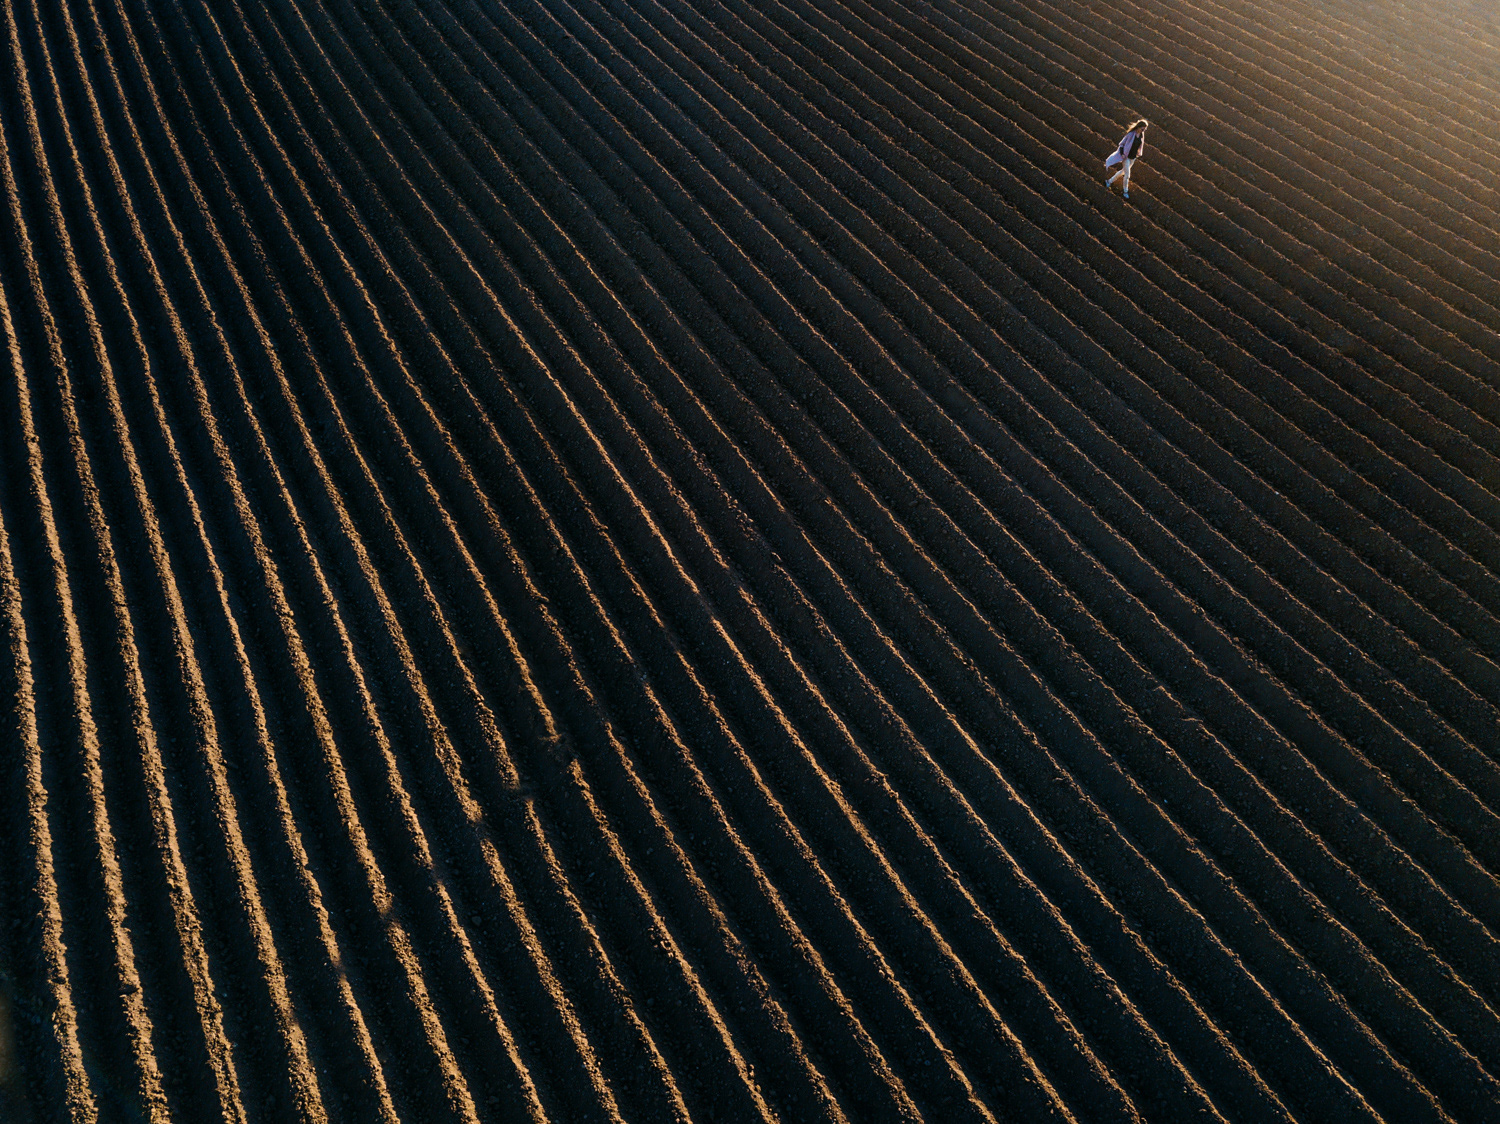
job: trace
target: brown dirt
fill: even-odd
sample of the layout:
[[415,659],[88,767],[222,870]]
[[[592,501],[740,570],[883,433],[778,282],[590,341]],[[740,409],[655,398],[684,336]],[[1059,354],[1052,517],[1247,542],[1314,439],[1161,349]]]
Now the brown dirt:
[[[1500,25],[1488,4],[1371,0],[185,0],[15,0],[0,7],[0,330],[0,726],[0,1117],[6,1121],[1383,1120],[1500,1120],[1500,259],[1493,140],[1500,132]],[[1134,114],[1153,120],[1129,203],[1103,185],[1102,158]]]

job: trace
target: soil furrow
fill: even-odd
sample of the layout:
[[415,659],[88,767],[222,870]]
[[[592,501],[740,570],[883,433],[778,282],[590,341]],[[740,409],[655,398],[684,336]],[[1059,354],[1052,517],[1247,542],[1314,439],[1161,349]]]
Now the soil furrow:
[[[1056,361],[1054,357],[1046,352],[1037,353],[1034,348],[1043,343],[1043,340],[1037,340],[1030,346],[1023,349],[1029,354],[1036,355],[1039,361],[1045,358],[1046,362],[1046,369],[1057,371]],[[1016,338],[1016,331],[1019,326],[1015,320],[1013,312],[1008,318],[1003,318],[999,320],[1007,336],[1013,340]],[[1387,591],[1371,598],[1372,603],[1384,606],[1389,603],[1391,598],[1388,586]],[[1028,314],[1035,318],[1039,312],[1045,311],[1045,306],[1039,308],[1028,300],[1025,304]],[[1181,441],[1180,430],[1169,424],[1163,431],[1173,436],[1176,440]],[[1339,576],[1346,581],[1350,580],[1348,568],[1341,560],[1337,570],[1342,571]],[[1151,403],[1149,399],[1146,401],[1155,407],[1147,412],[1147,416],[1159,415],[1160,403]],[[1327,564],[1328,555],[1327,550],[1316,550],[1315,556]],[[1094,355],[1084,352],[1084,357],[1090,360],[1090,366],[1097,368],[1097,361]],[[1194,449],[1194,458],[1200,462],[1204,461],[1203,449]],[[1290,527],[1282,520],[1278,520],[1278,523],[1289,531],[1297,532],[1301,529],[1294,526]],[[1303,533],[1293,533],[1293,540],[1306,540],[1307,536]],[[960,244],[957,248],[960,252],[964,252],[969,248]],[[1466,616],[1459,614],[1457,618],[1472,620],[1472,615]],[[1047,326],[1047,317],[1040,318],[1040,322],[1043,326]],[[1306,495],[1305,488],[1298,488],[1295,492]],[[1068,333],[1058,333],[1053,327],[1054,334],[1060,334],[1066,339]],[[925,209],[930,204],[920,203],[918,205]],[[1227,528],[1232,534],[1233,522]],[[987,313],[993,320],[995,313]],[[866,175],[870,169],[866,163]],[[1190,449],[1193,443],[1189,441]],[[1265,507],[1263,502],[1259,505]],[[968,291],[973,292],[972,287]]]
[[[983,0],[305,0],[22,3],[2,12],[0,307],[9,357],[0,392],[0,585],[7,794],[0,818],[0,1116],[25,1120],[827,1120],[1486,1119],[1500,1103],[1500,335],[1500,249],[1487,213],[1500,28],[1479,5],[1186,0],[1007,6]],[[1095,170],[1127,112],[1155,123],[1128,203]]]
[[[25,791],[25,812],[15,810],[7,819],[8,866],[6,903],[13,919],[6,940],[35,943],[35,960],[15,948],[8,953],[6,986],[7,1096],[21,1102],[16,1111],[22,1119],[41,1102],[64,1106],[72,1119],[93,1123],[97,1118],[97,1105],[81,1044],[64,939],[62,904],[54,861],[53,832],[47,806],[53,802],[43,777],[44,751],[38,720],[38,696],[26,602],[14,562],[3,511],[12,499],[0,505],[0,596],[4,600],[8,655],[5,686],[24,758],[20,763],[25,782],[10,791]],[[4,285],[0,283],[0,320],[3,324],[11,375],[21,395],[20,409],[23,419],[29,411],[24,391],[27,376]],[[14,209],[14,189],[7,175],[6,188]],[[20,920],[29,913],[35,933]],[[40,474],[34,461],[30,466],[33,482]],[[50,689],[42,701],[45,709],[50,703]],[[42,511],[46,512],[45,493],[41,493]],[[24,1081],[30,1090],[13,1089]],[[27,828],[23,842],[19,827]]]
[[[1391,457],[1356,432],[1330,426],[1329,410],[1295,385],[1304,372],[1297,364],[1285,368],[1289,386],[1274,400],[1265,404],[1242,389],[1259,379],[1270,392],[1285,386],[1279,379],[1266,379],[1275,370],[1253,362],[1254,341],[1235,338],[1228,348],[1212,348],[1199,355],[1214,360],[1212,371],[1201,360],[1188,366],[1203,369],[1211,387],[1215,383],[1232,394],[1231,402],[1261,428],[1285,431],[1291,426],[1306,434],[1316,431],[1332,438],[1312,459],[1310,436],[1293,445],[1292,454],[1346,491],[1352,483],[1354,501],[1399,533],[1405,533],[1418,509],[1433,522],[1435,536],[1445,530],[1454,542],[1471,532],[1488,533],[1482,523],[1457,503],[1432,505],[1436,495],[1424,482],[1390,470]],[[828,29],[820,12],[797,12],[795,19],[810,19],[813,30],[823,26],[823,36],[836,35],[853,48],[856,65],[869,66],[871,79],[877,81],[879,69],[887,69],[878,48]],[[900,100],[905,114],[924,135],[935,137],[949,131],[916,101],[916,79],[908,78],[902,84],[913,92]],[[992,174],[994,159],[978,149],[989,138],[976,123],[961,130],[966,136],[965,149],[973,153],[964,163]],[[1184,357],[1180,337],[1159,341],[1164,354],[1178,360]],[[1194,304],[1201,291],[1173,284],[1179,298]],[[1205,305],[1199,309],[1206,325],[1225,318]],[[1493,577],[1465,564],[1459,563],[1487,588]],[[1054,229],[1050,237],[1062,237],[1061,218],[1039,217]],[[1095,270],[1111,262],[1107,252],[1093,257]],[[1458,561],[1449,543],[1436,536],[1444,554]],[[1135,268],[1148,268],[1155,259],[1138,255]],[[1140,339],[1161,338],[1158,329],[1148,326]],[[1276,422],[1256,418],[1257,412],[1275,410]],[[1478,497],[1485,494],[1470,482],[1464,495]],[[889,47],[898,59],[907,52],[903,45]],[[1378,479],[1392,494],[1376,489],[1371,481]],[[1104,270],[1103,280],[1119,285],[1108,275],[1118,269]],[[1338,448],[1338,459],[1325,458],[1326,451]],[[1223,331],[1233,332],[1233,318],[1223,324]],[[953,96],[958,92],[945,83],[943,91]]]

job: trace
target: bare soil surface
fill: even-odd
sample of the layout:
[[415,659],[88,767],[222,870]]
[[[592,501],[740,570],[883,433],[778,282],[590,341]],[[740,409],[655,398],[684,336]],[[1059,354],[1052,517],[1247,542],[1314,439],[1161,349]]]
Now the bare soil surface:
[[[0,768],[0,1118],[7,1122],[786,1121],[1500,1121],[1500,15],[1484,0],[9,0],[0,7]],[[1129,200],[1105,185],[1102,161],[1135,116],[1152,120]]]

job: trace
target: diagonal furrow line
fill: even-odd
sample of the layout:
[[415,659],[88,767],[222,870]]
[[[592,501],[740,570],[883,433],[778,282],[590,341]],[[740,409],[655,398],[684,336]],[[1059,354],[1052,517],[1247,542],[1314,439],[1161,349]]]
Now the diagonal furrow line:
[[[91,1124],[98,1119],[97,1100],[90,1083],[79,1035],[78,1014],[73,999],[66,954],[62,910],[53,857],[54,845],[43,766],[44,747],[38,725],[36,681],[33,675],[25,600],[13,563],[9,537],[0,508],[0,597],[4,603],[8,655],[11,662],[6,679],[14,678],[14,705],[19,737],[25,757],[26,821],[29,846],[35,867],[34,888],[29,888],[38,900],[35,911],[40,920],[43,973],[52,1006],[51,1033],[55,1037],[61,1080],[48,1073],[46,1090],[74,1121]],[[29,431],[26,374],[4,285],[0,282],[0,324],[4,331],[11,376],[20,395],[20,413]],[[30,478],[45,528],[50,529],[51,520],[46,492],[40,485],[43,474],[37,444],[28,439]],[[66,615],[69,598],[61,573],[57,572],[59,598]],[[120,953],[122,966],[130,970],[128,935]],[[14,186],[5,175],[7,195],[15,215]],[[0,147],[0,164],[9,167],[8,154]]]
[[[63,7],[21,0],[2,7],[0,313],[9,355],[0,397],[0,575],[13,863],[0,880],[0,1115],[95,1120],[809,1120],[1484,1119],[1500,1095],[1500,270],[1487,165],[1500,28],[1478,3],[1061,0],[1048,6],[987,0],[81,0]],[[1102,198],[1093,150],[1135,98],[1157,125],[1134,202]]]

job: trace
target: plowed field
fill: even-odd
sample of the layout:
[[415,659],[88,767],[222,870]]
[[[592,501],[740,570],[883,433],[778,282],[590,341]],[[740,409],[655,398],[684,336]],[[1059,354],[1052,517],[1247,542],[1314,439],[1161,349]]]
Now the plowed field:
[[[8,0],[0,4],[0,768],[0,1116],[5,1122],[1138,1120],[1497,1121],[1500,1107],[1500,15],[1485,0]],[[1105,186],[1102,161],[1135,115],[1153,121],[1129,202]]]

